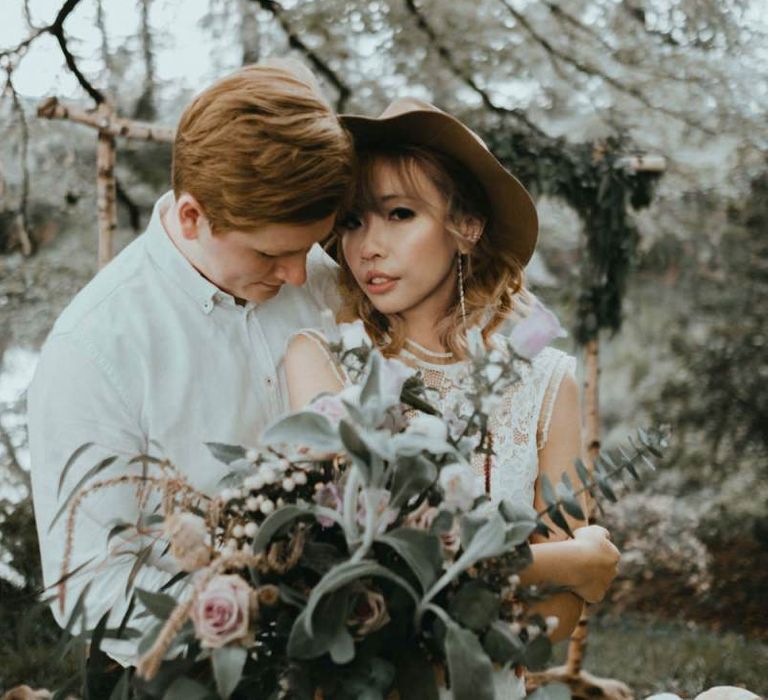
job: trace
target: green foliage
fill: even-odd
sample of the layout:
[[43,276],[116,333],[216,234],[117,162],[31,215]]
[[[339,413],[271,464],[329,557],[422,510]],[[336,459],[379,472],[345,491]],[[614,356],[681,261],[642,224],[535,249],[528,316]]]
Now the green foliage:
[[669,339],[679,369],[663,388],[652,412],[674,426],[670,457],[686,474],[688,486],[699,487],[724,483],[740,472],[743,479],[749,473],[759,480],[768,477],[768,308],[768,244],[765,233],[768,228],[768,171],[752,181],[751,195],[740,208],[732,210],[730,231],[721,240],[716,258],[706,271],[706,281],[692,296],[693,307],[673,325],[679,330]]

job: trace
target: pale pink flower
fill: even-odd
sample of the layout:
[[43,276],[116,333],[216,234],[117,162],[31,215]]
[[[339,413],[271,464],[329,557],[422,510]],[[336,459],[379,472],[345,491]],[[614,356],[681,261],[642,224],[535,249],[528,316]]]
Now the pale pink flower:
[[567,334],[560,324],[556,316],[540,302],[536,300],[529,314],[515,325],[509,337],[510,342],[516,353],[528,359],[532,359],[555,338],[563,337]]
[[320,414],[326,417],[334,427],[338,426],[341,420],[347,416],[347,411],[342,401],[342,397],[340,394],[328,395],[328,394],[317,397],[307,406],[307,410]]
[[218,648],[234,642],[246,639],[249,635],[251,588],[239,575],[218,575],[211,580],[199,596],[192,607],[191,614],[195,629],[195,633],[204,648]]
[[445,442],[448,437],[448,426],[444,419],[437,416],[424,413],[419,413],[411,419],[406,430],[408,434],[418,435],[434,441]]
[[365,522],[367,512],[365,494],[367,493],[370,500],[373,505],[375,516],[375,526],[377,534],[383,533],[389,525],[393,523],[396,519],[399,511],[388,506],[391,498],[391,494],[387,489],[372,488],[368,488],[360,491],[358,495],[358,507],[356,518],[358,524],[363,525]]
[[389,403],[395,403],[399,402],[403,386],[407,380],[416,373],[416,370],[393,358],[382,358],[380,373],[380,383],[382,398]]
[[[336,484],[332,482],[327,482],[313,495],[313,500],[319,505],[341,513],[342,509],[342,499]],[[323,516],[317,516],[318,523],[324,528],[331,527],[335,521],[330,518]]]
[[442,468],[439,475],[438,482],[444,494],[443,506],[448,510],[465,512],[470,510],[477,495],[477,485],[472,469],[468,464],[455,463]]
[[211,557],[206,523],[202,518],[192,513],[185,512],[173,513],[165,522],[165,532],[170,542],[170,553],[176,560],[183,571],[191,572],[208,565]]

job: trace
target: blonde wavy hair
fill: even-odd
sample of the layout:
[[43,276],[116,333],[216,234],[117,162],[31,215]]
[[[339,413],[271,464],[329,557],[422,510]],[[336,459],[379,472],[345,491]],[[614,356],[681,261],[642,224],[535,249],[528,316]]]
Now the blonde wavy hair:
[[[385,315],[377,310],[357,283],[343,254],[341,243],[344,231],[341,224],[348,215],[361,216],[367,212],[380,212],[376,189],[377,170],[383,165],[391,167],[406,194],[430,205],[419,185],[420,177],[426,177],[445,199],[445,229],[460,240],[467,241],[464,235],[468,220],[479,222],[483,229],[478,241],[464,258],[464,294],[468,328],[480,327],[487,348],[492,346],[491,337],[495,329],[516,310],[517,302],[527,300],[528,293],[524,287],[523,265],[504,243],[504,237],[509,233],[495,226],[484,190],[459,162],[441,153],[416,145],[388,146],[361,150],[356,153],[355,176],[353,186],[337,219],[335,234],[339,253],[342,306],[336,319],[340,322],[362,320],[368,333],[385,356],[396,356],[406,343],[405,324],[399,314]],[[459,360],[467,357],[466,334],[462,318],[457,279],[455,298],[443,320],[438,323],[439,338],[444,345]]]

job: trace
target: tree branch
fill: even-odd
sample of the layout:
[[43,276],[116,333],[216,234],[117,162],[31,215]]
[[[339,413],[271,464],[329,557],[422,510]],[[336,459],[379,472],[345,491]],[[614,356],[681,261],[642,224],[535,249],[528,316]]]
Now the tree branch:
[[260,5],[262,9],[269,11],[280,25],[287,37],[291,47],[303,53],[318,73],[324,76],[338,91],[337,111],[342,112],[352,92],[350,88],[328,64],[296,34],[287,19],[284,10],[280,4],[274,0],[252,0]]
[[485,90],[478,85],[471,74],[462,69],[449,49],[440,39],[424,15],[415,4],[414,0],[405,0],[405,4],[420,30],[427,36],[431,44],[441,58],[455,75],[479,96],[486,108],[498,114],[511,116],[523,124],[531,131],[544,137],[544,132],[529,119],[523,110],[507,108],[496,104]]
[[98,129],[112,136],[123,137],[161,143],[172,143],[174,139],[174,129],[145,122],[117,117],[112,115],[105,116],[90,110],[86,110],[76,105],[66,105],[62,103],[54,96],[45,100],[38,106],[37,113],[40,118],[69,120]]
[[666,114],[704,133],[715,136],[716,132],[700,123],[693,120],[686,114],[663,106],[653,104],[644,93],[637,88],[625,85],[615,78],[595,66],[582,62],[556,47],[533,27],[524,15],[516,10],[505,0],[498,0],[518,22],[527,33],[533,39],[546,51],[548,55],[571,66],[579,72],[586,75],[599,78],[617,90],[634,98],[650,109]]
[[29,140],[29,131],[25,113],[12,81],[12,67],[6,66],[7,76],[6,83],[3,93],[6,94],[10,93],[13,107],[18,116],[21,129],[20,163],[22,176],[21,189],[21,196],[16,218],[16,231],[23,256],[32,255],[33,247],[28,228],[29,223],[28,212],[29,182],[28,154]]
[[130,225],[133,232],[137,234],[141,232],[141,223],[140,210],[139,206],[135,203],[126,190],[119,179],[115,176],[115,181],[117,201],[125,206],[128,212]]
[[83,89],[99,104],[105,101],[104,95],[89,82],[79,69],[73,55],[69,50],[63,28],[64,22],[81,0],[66,0],[60,9],[52,24],[35,30],[31,35],[14,47],[0,52],[0,58],[4,67],[13,69],[14,58],[21,58],[26,52],[30,44],[42,34],[47,33],[55,37],[63,54],[67,66]]

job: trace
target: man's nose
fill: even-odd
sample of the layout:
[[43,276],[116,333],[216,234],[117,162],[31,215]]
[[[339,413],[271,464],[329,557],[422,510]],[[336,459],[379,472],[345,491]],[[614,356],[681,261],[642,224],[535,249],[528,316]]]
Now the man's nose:
[[300,286],[304,284],[307,278],[306,267],[306,262],[307,254],[303,253],[289,258],[282,262],[277,271],[278,277],[285,283],[295,286]]

